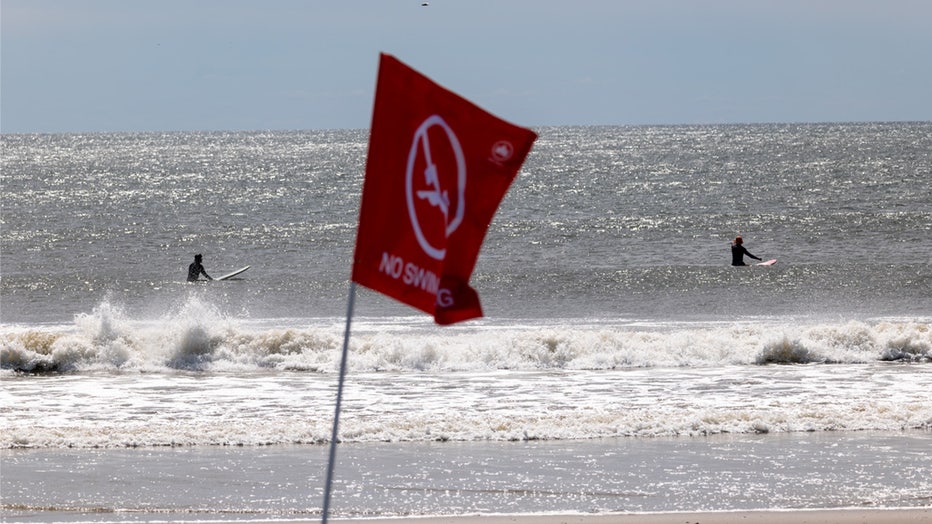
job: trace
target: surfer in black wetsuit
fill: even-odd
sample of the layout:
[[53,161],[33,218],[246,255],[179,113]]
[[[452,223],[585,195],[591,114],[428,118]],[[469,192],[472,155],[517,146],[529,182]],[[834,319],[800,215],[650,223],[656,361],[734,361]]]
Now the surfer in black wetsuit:
[[762,259],[748,252],[743,245],[743,240],[741,236],[737,236],[731,246],[732,258],[732,266],[745,266],[744,255],[746,255],[757,260],[762,260]]
[[202,274],[209,280],[214,280],[206,272],[201,262],[202,260],[202,255],[198,253],[195,257],[194,262],[189,265],[188,275],[187,280],[190,282],[197,281],[200,275]]

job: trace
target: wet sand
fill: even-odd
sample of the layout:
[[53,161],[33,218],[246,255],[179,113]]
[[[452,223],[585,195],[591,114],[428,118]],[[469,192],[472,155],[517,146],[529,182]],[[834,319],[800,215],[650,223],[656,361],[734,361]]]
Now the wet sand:
[[[858,510],[755,511],[628,514],[594,515],[548,515],[526,516],[521,515],[437,517],[389,519],[375,519],[365,522],[390,522],[394,524],[915,524],[932,522],[932,508],[920,509]],[[351,520],[331,520],[330,522],[341,524],[360,523],[361,519]]]
[[[733,435],[693,438],[605,439],[586,441],[497,442],[371,443],[339,446],[330,522],[384,522],[394,524],[563,524],[643,523],[648,524],[773,523],[777,524],[932,523],[932,493],[929,489],[931,432],[830,432],[797,434]],[[110,523],[155,520],[169,522],[319,522],[327,446],[274,446],[266,447],[197,447],[118,449],[0,449],[0,520],[7,522],[87,522]]]

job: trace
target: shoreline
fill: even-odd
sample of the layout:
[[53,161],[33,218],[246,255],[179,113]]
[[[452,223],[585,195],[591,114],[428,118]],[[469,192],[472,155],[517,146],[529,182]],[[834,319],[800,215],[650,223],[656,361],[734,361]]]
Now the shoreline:
[[[824,434],[719,436],[696,438],[608,439],[594,441],[498,443],[378,443],[340,446],[330,520],[346,523],[452,524],[713,524],[854,524],[932,523],[932,497],[928,484],[930,432],[894,433],[837,432]],[[0,489],[4,494],[0,520],[7,522],[121,522],[158,520],[167,522],[304,524],[319,521],[327,458],[326,447],[275,446],[258,448],[74,449],[0,451]]]
[[922,508],[859,509],[811,509],[735,511],[635,513],[565,515],[560,514],[530,515],[466,515],[462,516],[334,519],[329,521],[339,524],[350,524],[364,522],[373,522],[399,524],[905,524],[932,523],[932,507]]

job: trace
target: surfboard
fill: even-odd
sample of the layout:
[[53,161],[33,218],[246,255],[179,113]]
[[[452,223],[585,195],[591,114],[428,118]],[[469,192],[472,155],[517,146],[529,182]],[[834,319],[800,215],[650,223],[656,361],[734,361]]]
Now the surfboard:
[[220,281],[229,279],[242,273],[249,269],[252,266],[247,266],[232,272],[213,279],[216,281]]
[[772,259],[770,260],[758,263],[755,265],[762,266],[767,266],[774,265],[777,261],[777,259]]

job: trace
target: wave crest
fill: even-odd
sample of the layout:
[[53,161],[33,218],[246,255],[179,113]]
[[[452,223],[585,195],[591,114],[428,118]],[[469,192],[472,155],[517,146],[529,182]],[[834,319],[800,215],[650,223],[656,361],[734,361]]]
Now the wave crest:
[[[862,363],[874,361],[932,361],[932,330],[927,322],[907,321],[821,323],[806,327],[773,322],[642,324],[630,322],[583,324],[570,320],[514,324],[470,324],[464,327],[441,328],[402,318],[369,320],[357,319],[351,340],[349,368],[354,371],[456,371],[568,369],[601,370],[624,368],[827,363]],[[132,319],[120,308],[105,301],[88,314],[77,315],[73,325],[64,327],[5,329],[0,334],[2,369],[36,373],[88,371],[253,371],[268,370],[334,372],[338,369],[343,328],[339,319],[326,319],[304,327],[295,326],[296,321],[252,320],[229,317],[194,296],[181,307],[155,320]]]

